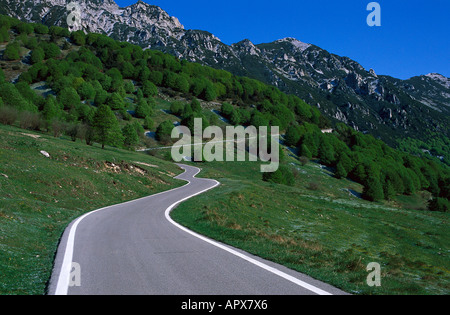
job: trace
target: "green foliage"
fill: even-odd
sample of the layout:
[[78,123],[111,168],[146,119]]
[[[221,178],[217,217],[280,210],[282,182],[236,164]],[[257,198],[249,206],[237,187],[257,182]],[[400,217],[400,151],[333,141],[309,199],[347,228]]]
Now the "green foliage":
[[174,101],[176,102],[172,102],[170,108],[171,113],[176,116],[180,116],[184,113],[185,107],[180,101]]
[[80,46],[84,46],[86,42],[86,36],[84,32],[80,30],[79,31],[73,32],[71,33],[70,37],[73,42],[77,45]]
[[200,113],[201,113],[202,109],[200,101],[196,98],[194,98],[191,103],[191,105],[193,112]]
[[144,127],[149,130],[153,130],[154,126],[154,122],[150,116],[146,116],[148,117],[145,117],[144,122]]
[[0,28],[0,43],[9,42],[10,38],[9,33],[7,27],[3,26],[1,27]]
[[312,158],[312,154],[307,145],[306,144],[302,144],[300,150],[300,155],[309,158],[307,159],[311,159]]
[[296,125],[292,125],[290,126],[289,126],[286,132],[285,139],[287,147],[288,146],[297,146],[298,142],[299,142],[301,137],[301,133],[300,126]]
[[43,49],[45,55],[45,59],[56,58],[60,56],[61,52],[60,48],[55,44],[53,43],[41,42],[39,45],[39,47]]
[[339,161],[336,167],[336,175],[335,173],[336,178],[340,179],[345,178],[347,177],[348,173],[343,164],[343,162]]
[[156,131],[156,138],[157,140],[161,140],[165,137],[171,137],[171,134],[174,127],[173,123],[169,120],[166,120],[159,125]]
[[96,95],[96,92],[92,84],[88,82],[84,82],[78,87],[77,91],[82,100],[94,99]]
[[109,97],[108,91],[107,93],[103,88],[96,91],[94,102],[98,106],[102,105],[106,103]]
[[284,165],[280,165],[279,169],[275,172],[269,173],[263,173],[263,180],[268,182],[285,185],[292,186],[294,185],[295,181],[292,171],[290,168]]
[[20,51],[20,46],[18,42],[12,42],[7,45],[5,51],[4,50],[4,55],[3,57],[7,60],[11,60],[11,61],[20,59],[21,58]]
[[123,136],[119,126],[119,122],[109,106],[105,105],[100,105],[97,109],[93,118],[93,125],[97,139],[104,149],[106,144],[108,144],[116,146],[120,146],[123,142]]
[[44,35],[49,33],[49,28],[45,25],[37,23],[32,25],[34,26],[34,32],[38,34]]
[[124,100],[122,96],[118,93],[112,93],[108,100],[107,104],[109,105],[112,110],[123,110],[125,106]]
[[80,97],[77,92],[73,87],[66,87],[68,88],[64,88],[58,96],[58,100],[62,105],[64,110],[70,110],[74,108],[79,105],[81,101]]
[[21,94],[12,83],[4,83],[0,85],[0,94],[3,100],[4,105],[10,107],[14,108],[20,111],[24,111],[37,112],[37,106],[31,103],[25,98]]
[[226,117],[231,117],[231,116],[234,111],[234,109],[232,105],[226,102],[224,104],[223,102],[221,109],[221,113]]
[[141,99],[140,101],[139,99],[135,112],[135,116],[139,118],[145,118],[153,115],[153,110],[146,99]]
[[52,121],[60,116],[60,110],[59,106],[56,101],[56,100],[53,96],[49,96],[46,100],[42,111],[43,118],[48,121]]
[[363,197],[368,200],[371,201],[380,201],[384,199],[384,195],[383,188],[379,180],[376,176],[369,176],[366,180],[366,181],[363,192]]
[[124,140],[124,145],[127,147],[132,148],[137,145],[139,141],[139,137],[137,131],[136,132],[136,127],[132,124],[127,124],[122,130],[122,132]]
[[31,63],[34,64],[42,62],[44,60],[45,56],[44,50],[40,47],[38,47],[32,51],[31,58]]

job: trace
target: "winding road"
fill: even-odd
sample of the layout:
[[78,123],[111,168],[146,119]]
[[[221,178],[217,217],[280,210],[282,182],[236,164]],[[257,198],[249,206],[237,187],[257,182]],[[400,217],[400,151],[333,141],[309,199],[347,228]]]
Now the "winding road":
[[48,294],[53,295],[307,295],[311,294],[330,295],[345,293],[335,288],[277,264],[262,259],[197,234],[179,225],[170,218],[170,211],[180,203],[186,200],[218,186],[218,181],[194,177],[200,172],[199,168],[179,164],[186,172],[176,178],[189,182],[185,186],[141,199],[101,209],[87,214],[72,222],[67,228],[61,240],[55,260],[53,272],[49,283]]

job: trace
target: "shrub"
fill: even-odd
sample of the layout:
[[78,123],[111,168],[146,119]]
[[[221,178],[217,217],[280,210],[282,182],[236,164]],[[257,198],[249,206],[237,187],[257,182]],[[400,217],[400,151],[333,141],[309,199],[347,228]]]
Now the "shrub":
[[305,156],[301,156],[299,159],[300,162],[302,166],[304,166],[308,164],[310,160],[309,158]]
[[316,191],[320,189],[320,184],[318,182],[312,181],[314,182],[309,182],[307,186],[307,189],[314,191]]
[[39,131],[43,125],[43,120],[39,114],[26,111],[21,113],[20,118],[20,127],[23,129],[34,130]]
[[294,175],[292,171],[289,167],[285,166],[280,166],[278,170],[276,172],[268,173],[264,173],[263,176],[263,180],[268,182],[285,185],[292,186],[295,184],[295,180]]
[[9,107],[0,107],[0,123],[4,124],[5,125],[13,125],[16,121],[19,115],[19,111],[17,109],[7,106]]

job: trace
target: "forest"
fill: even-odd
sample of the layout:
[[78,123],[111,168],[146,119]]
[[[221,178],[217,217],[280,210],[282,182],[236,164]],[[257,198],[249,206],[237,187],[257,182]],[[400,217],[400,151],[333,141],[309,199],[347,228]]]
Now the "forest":
[[[14,84],[6,80],[4,71],[0,70],[0,123],[20,126],[21,128],[50,133],[57,137],[63,134],[70,136],[74,142],[79,138],[88,145],[99,143],[103,148],[107,145],[135,149],[140,143],[145,130],[156,130],[157,140],[166,140],[174,125],[166,121],[155,127],[153,119],[155,112],[155,100],[161,92],[180,96],[189,101],[185,103],[176,102],[171,105],[171,113],[182,118],[182,124],[189,126],[194,117],[204,118],[205,124],[212,123],[203,115],[200,101],[221,103],[221,113],[232,125],[255,126],[280,126],[287,146],[297,150],[298,155],[309,160],[315,160],[335,170],[335,177],[352,179],[364,186],[363,198],[372,201],[389,200],[397,195],[410,195],[423,190],[431,192],[433,197],[429,202],[429,210],[446,212],[450,207],[450,173],[447,165],[426,155],[410,154],[393,148],[370,135],[361,133],[343,124],[332,126],[329,120],[322,115],[318,109],[307,104],[297,96],[285,94],[276,88],[253,79],[235,76],[228,72],[188,62],[158,51],[149,50],[124,42],[119,42],[101,34],[75,32],[59,27],[24,23],[12,18],[0,15],[0,44],[6,45],[2,58],[6,62],[20,60],[28,66],[20,74]],[[264,176],[263,180],[288,185],[292,184],[292,173],[286,164],[276,172]],[[45,96],[38,95],[32,86],[44,82],[52,91]],[[410,138],[404,145],[410,147],[421,147]],[[323,133],[322,129],[334,128],[333,134]],[[136,104],[134,111],[129,110],[129,103]],[[448,143],[443,146],[448,150]]]

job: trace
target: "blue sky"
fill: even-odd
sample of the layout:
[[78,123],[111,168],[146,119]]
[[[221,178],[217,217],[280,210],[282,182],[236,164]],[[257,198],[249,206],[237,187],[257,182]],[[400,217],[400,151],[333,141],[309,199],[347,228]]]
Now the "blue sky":
[[[382,74],[404,79],[414,76],[434,72],[450,77],[450,0],[377,0],[381,7],[381,27],[369,27],[366,22],[369,12],[365,9],[371,0],[239,0],[218,1],[204,0],[143,0],[150,4],[159,6],[173,16],[177,17],[186,29],[199,29],[211,32],[228,45],[247,38],[256,44],[269,42],[286,37],[294,37],[304,42],[311,43],[338,55],[350,57],[367,69],[373,68],[377,74]],[[126,6],[137,2],[137,0],[115,0],[121,6]]]

